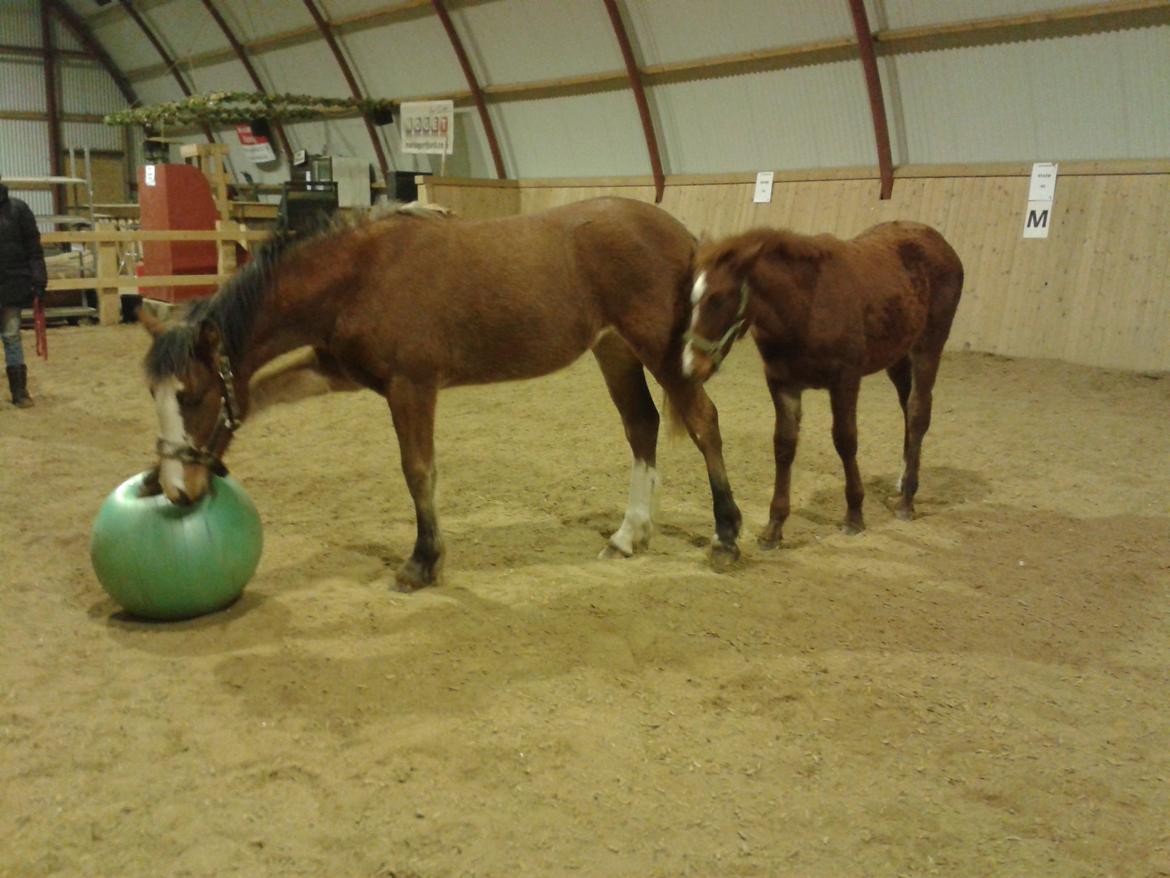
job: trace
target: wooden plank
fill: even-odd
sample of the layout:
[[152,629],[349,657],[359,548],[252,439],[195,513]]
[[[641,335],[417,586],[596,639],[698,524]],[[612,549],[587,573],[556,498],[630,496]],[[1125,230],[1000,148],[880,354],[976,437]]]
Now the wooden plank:
[[231,279],[231,275],[177,275],[135,277],[123,275],[106,275],[94,278],[69,278],[49,279],[46,290],[83,290],[98,289],[100,293],[103,289],[118,290],[134,290],[141,287],[220,285]]
[[106,241],[113,242],[173,241],[263,241],[272,237],[272,232],[260,230],[225,231],[207,230],[112,230],[106,231],[53,232],[41,234],[42,243],[94,243]]
[[875,34],[879,54],[884,55],[973,45],[986,42],[1031,39],[1090,32],[1117,26],[1139,27],[1165,24],[1170,17],[1170,0],[1116,0],[1110,2],[1071,7],[1025,14],[881,31]]

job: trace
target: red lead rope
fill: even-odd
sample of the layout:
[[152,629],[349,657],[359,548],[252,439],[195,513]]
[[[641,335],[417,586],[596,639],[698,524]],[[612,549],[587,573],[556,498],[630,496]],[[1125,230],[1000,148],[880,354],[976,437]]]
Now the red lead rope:
[[36,343],[36,354],[47,361],[48,357],[47,331],[44,304],[42,299],[38,298],[34,303],[34,323]]

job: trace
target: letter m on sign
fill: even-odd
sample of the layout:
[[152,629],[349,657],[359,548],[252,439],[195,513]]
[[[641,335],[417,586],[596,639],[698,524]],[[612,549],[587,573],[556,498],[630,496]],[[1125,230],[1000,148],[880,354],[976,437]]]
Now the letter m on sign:
[[1023,238],[1048,238],[1052,205],[1052,202],[1029,202],[1028,205],[1023,233]]

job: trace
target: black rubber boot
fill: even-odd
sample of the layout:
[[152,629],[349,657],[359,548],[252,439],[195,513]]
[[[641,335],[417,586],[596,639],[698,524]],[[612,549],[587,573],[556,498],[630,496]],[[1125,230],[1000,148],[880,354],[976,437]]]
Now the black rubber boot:
[[7,367],[7,376],[13,404],[20,408],[27,408],[32,407],[34,403],[27,390],[27,365]]

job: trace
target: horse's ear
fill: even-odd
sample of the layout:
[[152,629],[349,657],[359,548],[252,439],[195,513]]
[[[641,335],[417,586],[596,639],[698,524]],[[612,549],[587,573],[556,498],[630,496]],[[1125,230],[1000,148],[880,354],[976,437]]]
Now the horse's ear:
[[196,350],[210,352],[216,350],[221,342],[221,337],[219,328],[212,320],[205,320],[200,323],[198,333],[196,345]]
[[751,243],[739,250],[735,252],[734,259],[736,265],[743,268],[750,268],[759,258],[762,254],[765,248],[765,242],[761,240]]
[[141,307],[137,310],[136,316],[138,321],[154,339],[163,334],[166,330],[165,324],[160,320],[150,311],[145,308]]

